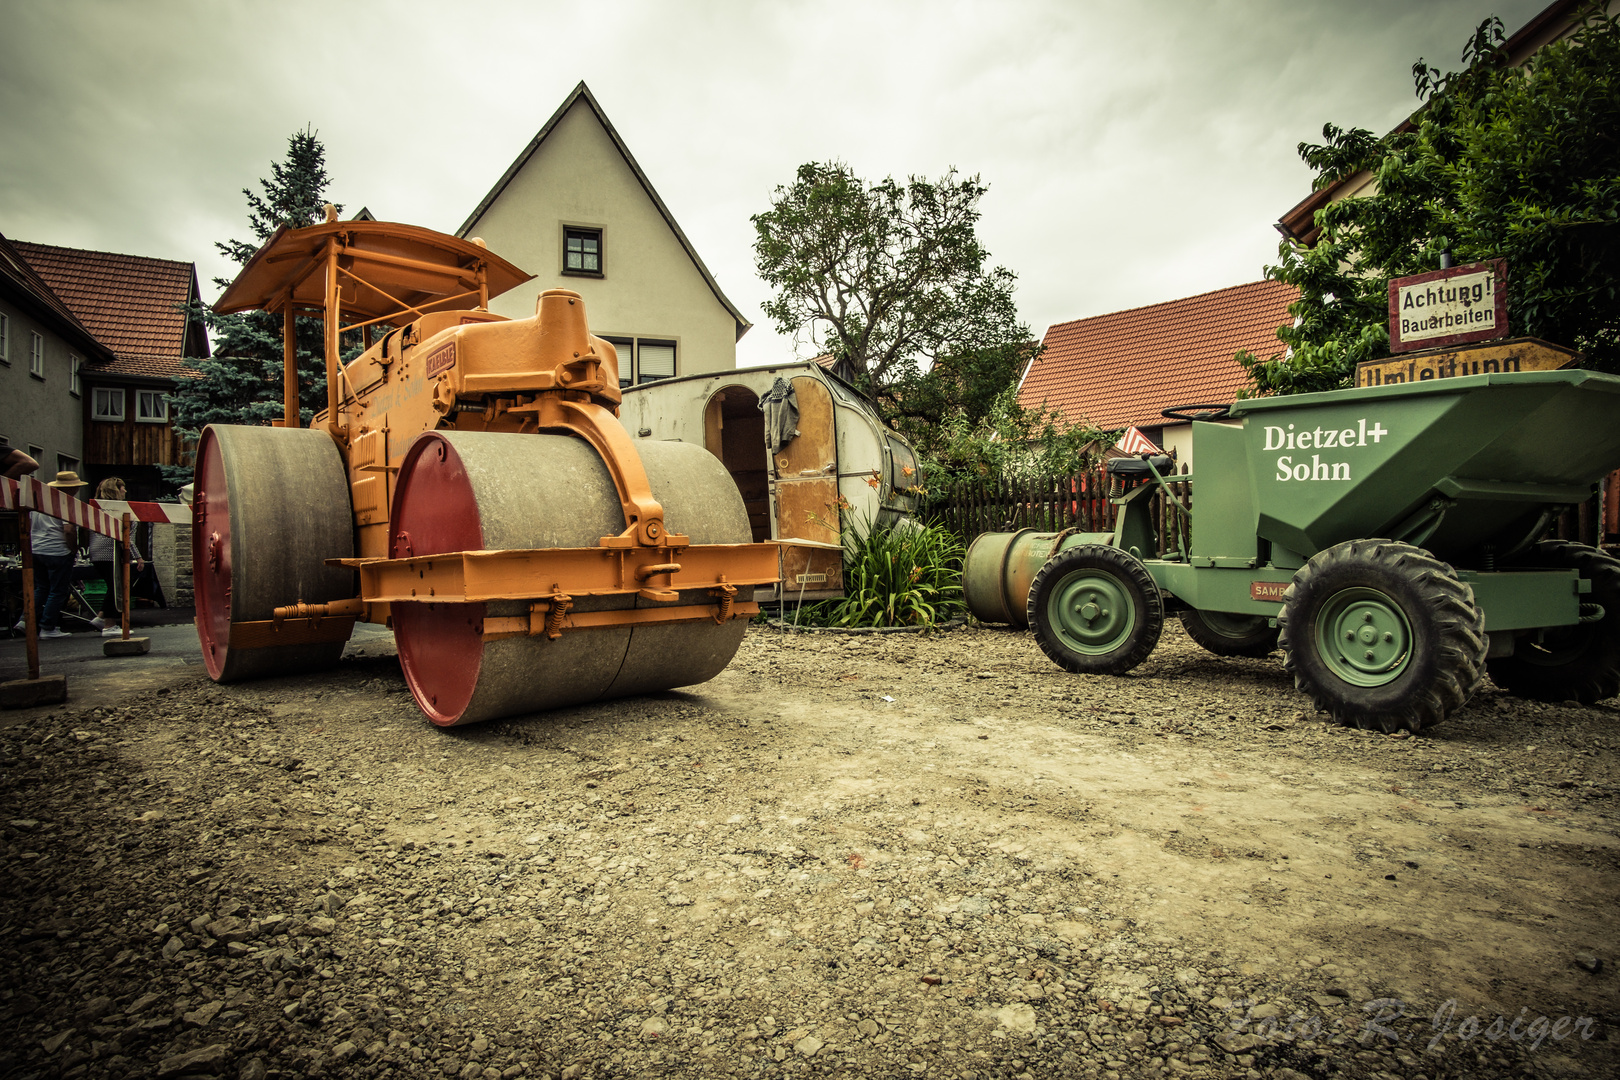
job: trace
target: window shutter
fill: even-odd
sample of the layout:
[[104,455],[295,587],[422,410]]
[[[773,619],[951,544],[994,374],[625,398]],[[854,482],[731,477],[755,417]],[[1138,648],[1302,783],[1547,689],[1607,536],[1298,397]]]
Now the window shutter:
[[676,372],[675,346],[668,344],[650,344],[643,342],[639,345],[640,368],[639,369],[640,381],[645,382],[674,376]]

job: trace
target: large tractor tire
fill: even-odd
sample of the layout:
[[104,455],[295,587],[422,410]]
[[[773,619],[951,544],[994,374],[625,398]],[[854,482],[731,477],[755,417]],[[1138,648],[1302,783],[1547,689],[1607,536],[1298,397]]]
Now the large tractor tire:
[[1188,608],[1179,612],[1179,619],[1188,636],[1210,653],[1223,657],[1264,658],[1277,649],[1279,632],[1266,617],[1200,610]]
[[[391,606],[394,632],[406,681],[418,705],[434,724],[446,727],[705,682],[724,669],[740,645],[748,621],[742,618],[566,630],[555,640],[542,635],[483,640],[483,619],[528,614],[528,599],[481,603],[396,602]],[[405,455],[391,513],[390,541],[394,558],[473,550],[594,547],[625,528],[622,505],[608,469],[590,444],[572,437],[447,431],[419,435]],[[666,529],[697,544],[748,544],[752,535],[741,497],[723,465],[703,448],[684,443],[642,441],[637,446],[653,492],[664,508]],[[664,606],[634,596],[574,596],[573,612]],[[677,605],[715,605],[707,589],[678,590]],[[739,586],[735,600],[752,601],[752,588]]]
[[1155,649],[1163,629],[1163,605],[1159,590],[1143,564],[1130,553],[1114,547],[1086,543],[1070,549],[1047,561],[1035,577],[1028,597],[1027,619],[1043,651],[1059,666],[1074,673],[1122,674],[1134,668]]
[[353,557],[353,527],[344,461],[326,430],[215,425],[205,428],[199,441],[194,487],[192,549],[197,626],[205,666],[213,680],[225,682],[322,669],[335,665],[345,648],[344,639],[297,645],[250,647],[233,624],[271,621],[275,608],[296,603],[319,604],[356,596],[353,571],[325,565],[328,559]]
[[[1588,704],[1620,695],[1620,561],[1587,546],[1565,541],[1543,541],[1515,560],[1515,565],[1547,569],[1576,569],[1591,585],[1591,592],[1581,598],[1583,610],[1594,604],[1602,609],[1601,617],[1573,626],[1551,628],[1519,637],[1513,654],[1489,660],[1486,667],[1493,682],[1516,696],[1539,701],[1577,701]],[[1598,615],[1595,609],[1582,614]]]
[[1284,596],[1279,639],[1297,687],[1340,724],[1387,732],[1420,731],[1437,724],[1465,704],[1481,680],[1487,646],[1483,617],[1470,589],[1450,567],[1419,547],[1388,540],[1358,540],[1339,544],[1316,554],[1297,574]]

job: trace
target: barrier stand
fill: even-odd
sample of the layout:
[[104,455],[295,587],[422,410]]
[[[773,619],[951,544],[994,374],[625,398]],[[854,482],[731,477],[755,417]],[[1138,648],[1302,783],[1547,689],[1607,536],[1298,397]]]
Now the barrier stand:
[[144,655],[150,648],[150,637],[130,637],[130,612],[132,607],[130,558],[131,514],[126,510],[122,515],[119,543],[116,553],[122,565],[120,605],[122,634],[120,638],[103,641],[104,655],[113,656]]
[[[18,511],[28,679],[0,682],[0,710],[60,703],[67,699],[67,676],[39,676],[38,617],[34,602],[35,571],[31,541],[31,514],[40,513],[113,538],[128,547],[130,532],[130,515],[126,504],[122,523],[97,505],[83,502],[31,478],[16,480],[0,477],[0,509]],[[103,641],[104,655],[140,655],[150,651],[150,638],[129,636],[129,569],[127,561],[124,568],[125,600],[122,618],[123,638]]]
[[18,506],[19,543],[21,558],[21,583],[23,598],[26,655],[28,671],[28,679],[0,682],[0,708],[21,708],[64,702],[67,697],[66,675],[41,678],[39,669],[38,618],[34,597],[34,566],[31,539],[31,512],[26,506]]

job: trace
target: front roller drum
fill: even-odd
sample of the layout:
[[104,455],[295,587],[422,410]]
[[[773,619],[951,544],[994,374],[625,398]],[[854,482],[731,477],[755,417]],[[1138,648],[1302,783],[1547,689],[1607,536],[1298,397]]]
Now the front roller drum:
[[[527,615],[529,602],[569,589],[567,581],[537,581],[530,599],[468,603],[395,602],[391,610],[401,665],[416,703],[434,724],[446,727],[704,682],[720,673],[735,653],[747,628],[745,618],[565,630],[556,640],[541,634],[484,640],[484,619]],[[625,529],[622,504],[608,469],[588,442],[567,436],[445,431],[420,435],[403,460],[391,516],[389,557],[404,558],[459,551],[594,547]],[[652,491],[664,508],[666,529],[699,544],[748,544],[753,539],[740,495],[722,464],[704,449],[684,443],[644,442],[637,445]],[[630,595],[571,597],[574,613],[665,606]],[[676,576],[677,605],[715,605],[708,588],[681,590]],[[736,601],[752,601],[752,587],[738,587]]]
[[343,460],[333,439],[325,430],[213,425],[204,429],[198,445],[194,492],[192,546],[197,628],[205,666],[213,680],[225,682],[332,667],[341,656],[354,619],[327,619],[314,626],[303,623],[272,624],[274,608],[299,603],[320,604],[354,597],[354,573],[325,561],[354,556],[349,492]]

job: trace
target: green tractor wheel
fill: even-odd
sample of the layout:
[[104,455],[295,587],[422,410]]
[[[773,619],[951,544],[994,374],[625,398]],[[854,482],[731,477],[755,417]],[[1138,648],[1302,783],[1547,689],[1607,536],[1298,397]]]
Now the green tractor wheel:
[[1518,697],[1544,701],[1577,701],[1588,704],[1620,694],[1620,561],[1585,545],[1561,541],[1543,541],[1515,560],[1515,565],[1548,569],[1575,569],[1592,585],[1591,593],[1581,597],[1583,610],[1594,604],[1602,611],[1582,610],[1584,615],[1598,616],[1574,626],[1549,628],[1519,637],[1513,654],[1489,660],[1487,666],[1492,682]]
[[1143,564],[1129,553],[1114,547],[1091,544],[1075,546],[1046,562],[1033,581],[1028,600],[1028,621],[1043,651],[1059,666],[1076,673],[1121,674],[1132,669],[1154,650],[1163,629],[1163,606],[1159,590]]
[[1189,608],[1179,612],[1179,618],[1184,629],[1195,642],[1212,654],[1229,657],[1264,658],[1277,648],[1278,631],[1266,617],[1200,610]]
[[1438,723],[1466,703],[1481,679],[1487,644],[1483,616],[1469,588],[1449,566],[1418,547],[1387,540],[1359,540],[1338,544],[1317,554],[1296,575],[1285,595],[1279,638],[1297,687],[1342,724],[1384,731],[1419,731]]

